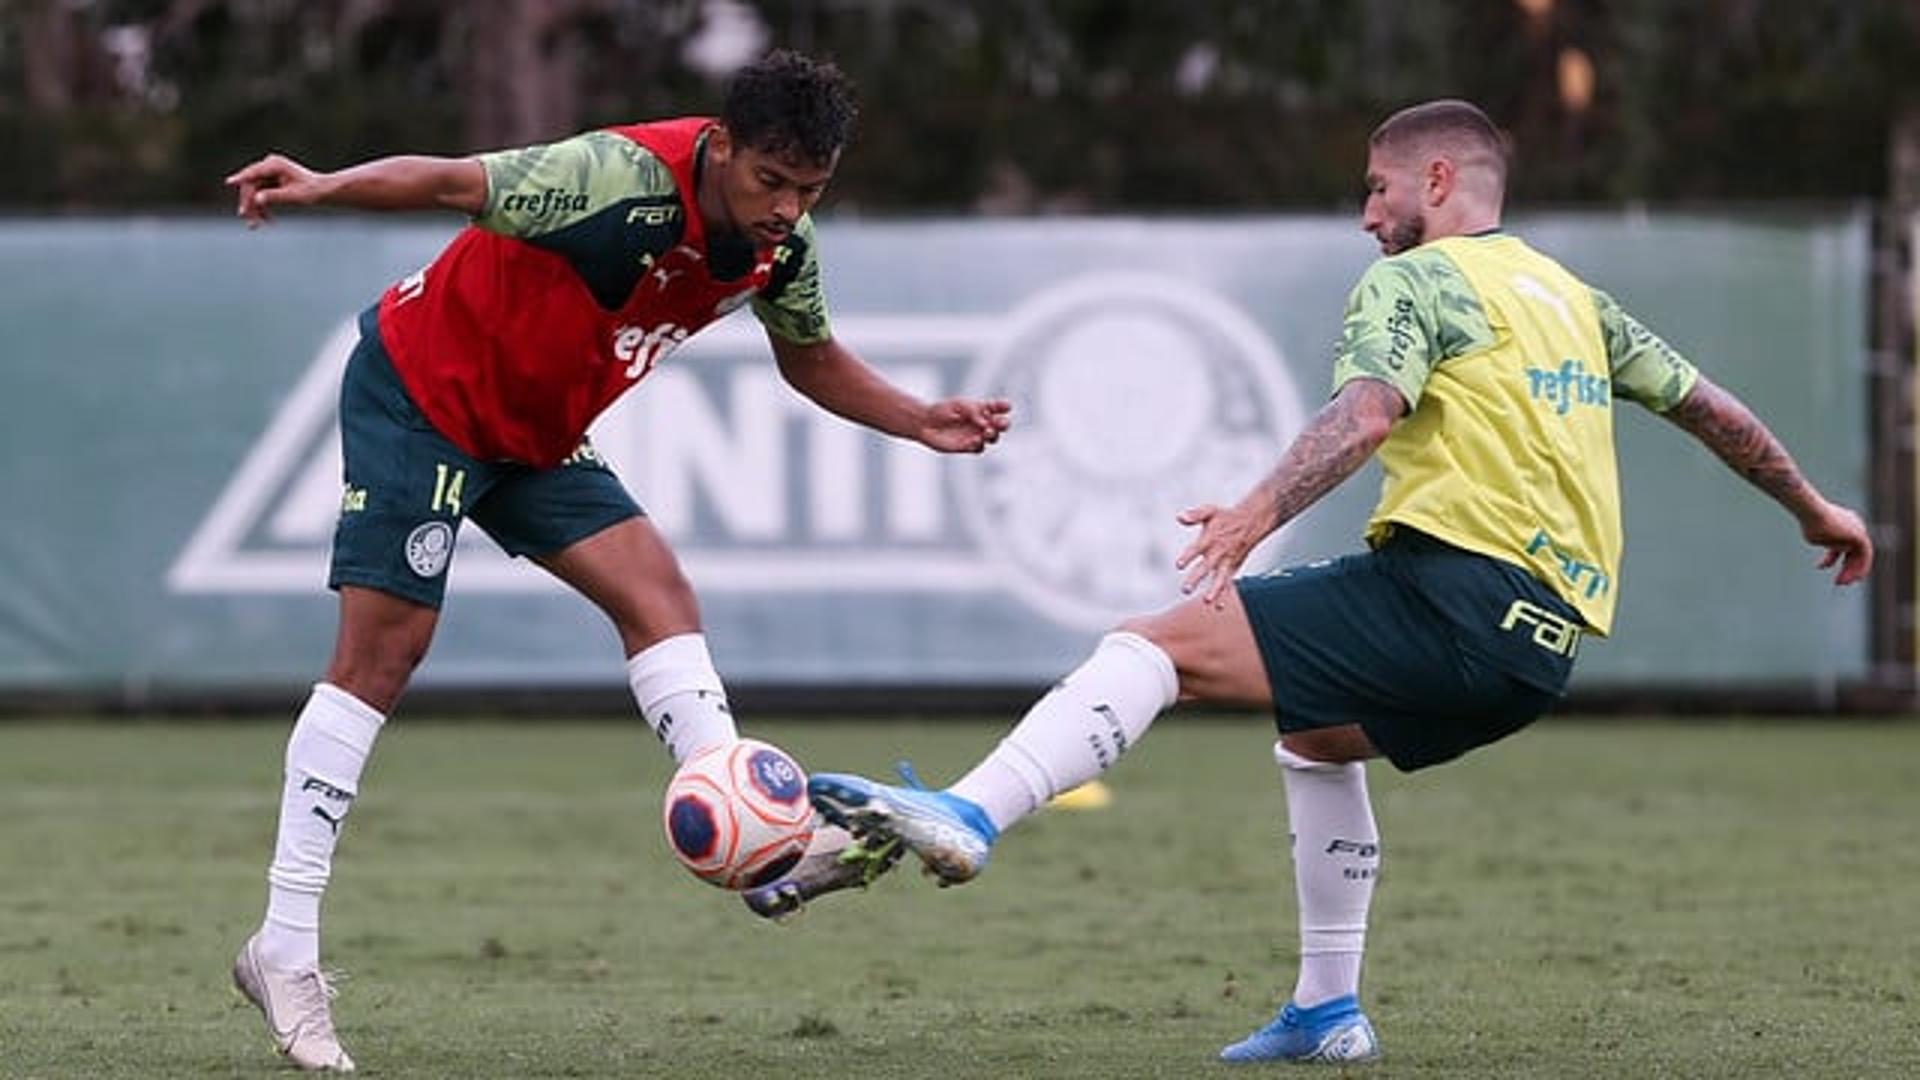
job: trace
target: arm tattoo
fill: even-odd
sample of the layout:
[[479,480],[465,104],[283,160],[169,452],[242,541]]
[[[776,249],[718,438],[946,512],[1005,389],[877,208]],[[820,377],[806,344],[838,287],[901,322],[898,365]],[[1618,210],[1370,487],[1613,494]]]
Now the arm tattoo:
[[1398,390],[1385,382],[1367,377],[1349,382],[1309,423],[1288,447],[1279,464],[1260,485],[1274,509],[1274,528],[1286,523],[1358,470],[1380,445],[1394,421],[1404,412],[1405,403]]
[[1701,376],[1683,400],[1665,414],[1666,418],[1695,437],[1744,478],[1795,514],[1811,506],[1815,494],[1780,441],[1738,398]]

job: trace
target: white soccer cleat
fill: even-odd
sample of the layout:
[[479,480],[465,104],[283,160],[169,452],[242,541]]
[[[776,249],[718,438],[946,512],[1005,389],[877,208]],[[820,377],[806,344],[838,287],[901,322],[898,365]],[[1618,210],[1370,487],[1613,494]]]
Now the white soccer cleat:
[[258,934],[249,938],[235,960],[232,974],[236,989],[262,1011],[277,1051],[305,1070],[352,1072],[356,1067],[339,1042],[330,1013],[330,1001],[335,991],[318,968],[293,973],[266,967],[258,953]]
[[815,831],[812,845],[791,871],[775,882],[742,891],[741,896],[749,909],[763,918],[783,920],[800,912],[809,901],[832,892],[856,887],[865,888],[895,865],[906,849],[898,839],[881,840],[871,845],[852,837],[846,830],[830,825],[823,825]]

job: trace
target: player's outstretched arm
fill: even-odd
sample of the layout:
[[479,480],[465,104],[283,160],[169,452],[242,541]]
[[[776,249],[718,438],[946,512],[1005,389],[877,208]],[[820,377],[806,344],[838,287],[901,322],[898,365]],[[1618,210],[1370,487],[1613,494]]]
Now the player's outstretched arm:
[[1202,505],[1185,511],[1178,517],[1182,524],[1197,526],[1202,531],[1176,560],[1176,569],[1185,571],[1182,590],[1189,593],[1204,586],[1203,600],[1217,605],[1229,582],[1252,549],[1269,534],[1298,515],[1360,468],[1382,443],[1407,406],[1399,390],[1382,380],[1362,377],[1348,381],[1286,449],[1277,467],[1234,506]]
[[333,172],[316,172],[281,154],[269,154],[231,174],[224,182],[238,191],[236,214],[254,228],[270,220],[274,208],[297,206],[331,206],[372,210],[455,209],[473,216],[483,210],[488,188],[484,168],[476,159],[406,156],[383,158]]
[[795,343],[769,332],[781,375],[800,393],[836,415],[893,436],[911,439],[939,452],[978,453],[994,443],[1010,424],[1011,403],[1001,399],[954,398],[927,403],[897,388],[835,339],[809,344]]
[[1838,565],[1834,583],[1846,586],[1865,577],[1871,568],[1873,549],[1865,524],[1854,511],[1828,501],[1808,482],[1781,442],[1743,402],[1702,375],[1683,400],[1662,415],[1703,443],[1737,473],[1778,502],[1799,522],[1806,542],[1824,549],[1821,568]]

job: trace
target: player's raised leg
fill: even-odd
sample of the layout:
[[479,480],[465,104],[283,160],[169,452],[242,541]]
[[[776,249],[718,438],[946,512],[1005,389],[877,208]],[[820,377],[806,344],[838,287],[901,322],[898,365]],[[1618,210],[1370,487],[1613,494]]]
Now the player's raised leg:
[[437,617],[436,610],[370,588],[342,587],[339,639],[325,681],[315,685],[287,742],[283,791],[265,915],[261,927],[243,946],[232,970],[236,987],[261,1010],[277,1049],[303,1068],[351,1071],[353,1064],[334,1031],[329,1002],[332,993],[319,963],[320,911],[340,830],[359,790],[361,774],[386,715],[430,642]]
[[[666,541],[596,456],[589,463],[564,467],[502,487],[493,504],[476,511],[476,519],[511,551],[543,542],[550,554],[535,555],[536,561],[599,607],[613,623],[624,648],[629,684],[640,712],[675,762],[685,761],[702,748],[733,742],[739,737],[723,683],[715,668],[701,627],[696,595]],[[530,535],[534,528],[552,529],[563,506],[583,535]]]
[[1131,625],[1104,638],[1091,657],[1033,706],[999,746],[947,791],[925,791],[908,770],[905,786],[887,785],[851,774],[819,773],[809,780],[809,795],[824,818],[859,838],[842,853],[824,850],[804,861],[788,878],[745,895],[749,907],[762,916],[783,917],[815,897],[870,882],[875,874],[864,872],[879,857],[889,868],[903,847],[913,850],[944,885],[969,880],[981,871],[1000,832],[1059,793],[1077,786],[1111,766],[1176,696],[1178,680],[1171,658],[1144,634],[1149,627]]
[[[510,551],[548,551],[534,556],[544,567],[597,605],[612,620],[626,653],[629,685],[641,713],[676,763],[709,746],[728,743],[739,738],[727,697],[700,628],[697,599],[669,546],[595,453],[581,453],[564,468],[502,485],[486,507],[476,510],[476,518]],[[900,856],[898,844],[869,847],[854,842],[842,829],[820,828],[802,861],[779,882],[743,893],[750,909],[766,918],[792,914],[818,893],[865,884],[891,868]]]
[[[696,596],[667,544],[595,457],[540,479],[538,491],[520,483],[502,492],[507,500],[487,508],[487,527],[497,536],[555,520],[548,508],[601,505],[612,522],[537,561],[600,607],[613,622],[626,650],[629,684],[642,715],[676,762],[684,761],[703,748],[735,741],[738,735],[727,697],[700,628]],[[780,918],[796,912],[814,895],[869,883],[894,865],[902,851],[899,843],[860,844],[839,828],[820,828],[801,862],[780,881],[742,893],[748,907],[763,917]]]
[[1148,618],[1130,621],[1101,640],[1091,656],[1036,703],[991,753],[946,791],[932,792],[893,786],[846,774],[817,774],[810,782],[810,793],[823,815],[863,835],[901,838],[945,885],[967,881],[982,871],[997,835],[1060,794],[1101,775],[1137,744],[1157,716],[1181,695],[1217,700],[1259,700],[1267,695],[1258,657],[1236,597],[1220,607],[1191,601]]

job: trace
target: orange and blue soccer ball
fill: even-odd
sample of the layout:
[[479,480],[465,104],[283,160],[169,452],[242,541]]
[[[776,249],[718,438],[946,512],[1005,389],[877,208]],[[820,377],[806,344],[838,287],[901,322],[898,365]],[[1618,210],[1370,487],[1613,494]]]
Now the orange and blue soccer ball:
[[695,876],[724,889],[741,890],[777,880],[797,863],[812,838],[814,814],[807,797],[805,772],[789,754],[773,745],[751,738],[699,751],[680,766],[668,786],[663,813],[666,836],[675,855]]

